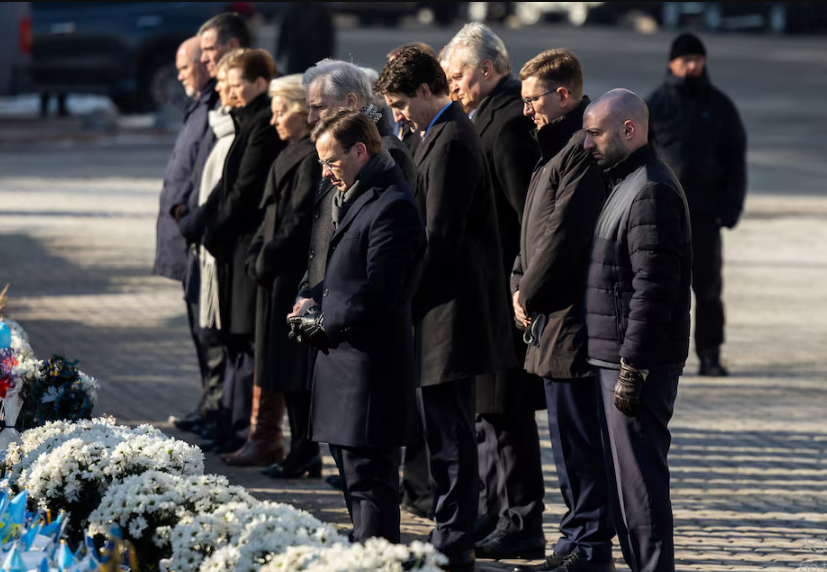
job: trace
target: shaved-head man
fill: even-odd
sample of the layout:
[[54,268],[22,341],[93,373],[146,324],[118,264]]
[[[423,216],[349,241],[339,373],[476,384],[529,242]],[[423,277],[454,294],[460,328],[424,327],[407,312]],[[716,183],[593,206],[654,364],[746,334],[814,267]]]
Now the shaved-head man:
[[182,43],[176,54],[176,67],[178,71],[178,79],[182,84],[188,97],[193,98],[197,98],[210,78],[205,67],[201,61],[201,56],[200,39],[197,37],[193,37]]
[[[218,95],[215,91],[215,84],[202,61],[201,38],[196,36],[183,42],[177,50],[175,60],[178,77],[191,101],[164,174],[157,225],[156,253],[153,274],[180,281],[184,289],[189,321],[199,363],[203,386],[219,387],[224,365],[220,357],[223,353],[197,324],[197,278],[193,271],[197,263],[179,225],[198,204],[198,191],[205,161],[216,139],[207,119],[218,103]],[[176,427],[187,431],[216,415],[217,400],[211,407],[202,399],[202,404],[183,419],[176,420]]]
[[671,439],[668,423],[672,416],[678,384],[688,354],[690,318],[690,289],[692,262],[690,219],[684,191],[673,172],[658,158],[648,143],[648,107],[634,92],[616,88],[593,102],[584,113],[585,149],[593,154],[612,188],[596,224],[589,267],[586,306],[589,363],[596,368],[604,413],[603,442],[614,479],[609,485],[614,522],[624,558],[633,572],[674,572],[673,518],[671,509],[667,457]]

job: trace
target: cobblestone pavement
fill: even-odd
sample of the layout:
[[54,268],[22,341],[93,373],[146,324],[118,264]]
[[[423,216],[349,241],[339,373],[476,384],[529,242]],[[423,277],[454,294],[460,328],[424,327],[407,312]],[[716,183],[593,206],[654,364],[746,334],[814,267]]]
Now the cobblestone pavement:
[[[692,360],[682,381],[672,426],[674,437],[670,458],[678,570],[803,570],[807,561],[827,568],[827,429],[825,418],[827,303],[823,294],[827,276],[827,198],[763,195],[750,198],[742,225],[726,236],[726,297],[728,313],[728,342],[724,351],[734,375],[725,379],[701,379],[693,375],[698,364]],[[11,317],[23,323],[40,357],[56,352],[79,358],[81,367],[105,383],[97,413],[113,414],[123,423],[150,422],[171,431],[168,416],[185,414],[195,402],[199,384],[179,286],[167,280],[150,276],[159,180],[141,175],[160,171],[140,167],[158,161],[163,152],[141,147],[97,150],[94,159],[65,151],[60,169],[55,169],[46,153],[0,157],[0,283],[11,282]],[[262,498],[291,502],[345,528],[347,518],[340,495],[321,482],[306,480],[277,485],[254,470],[226,470],[214,456],[208,456],[208,470],[224,473]],[[550,543],[556,539],[556,524],[563,513],[544,417],[540,416],[546,491],[545,531]],[[404,516],[405,539],[423,538],[429,529],[427,521]],[[332,459],[325,458],[325,475],[333,472]],[[503,569],[493,564],[480,563],[480,569]],[[25,170],[37,176],[13,176]],[[19,167],[29,161],[32,169]]]

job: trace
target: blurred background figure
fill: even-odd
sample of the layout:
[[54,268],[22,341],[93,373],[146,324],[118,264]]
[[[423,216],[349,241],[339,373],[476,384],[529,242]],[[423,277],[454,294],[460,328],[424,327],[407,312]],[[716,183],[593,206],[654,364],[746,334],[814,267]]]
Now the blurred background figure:
[[286,61],[286,74],[300,74],[321,60],[335,56],[336,33],[331,12],[326,2],[291,2],[283,17],[279,33],[275,56],[280,61]]
[[747,186],[746,153],[746,134],[738,112],[731,100],[711,83],[706,66],[706,48],[698,37],[689,32],[676,37],[671,47],[666,81],[648,99],[650,114],[650,138],[663,159],[673,170],[683,186],[690,209],[692,227],[693,267],[692,287],[695,294],[695,348],[700,360],[699,376],[725,376],[729,373],[720,361],[720,348],[725,339],[724,332],[725,317],[722,297],[723,283],[722,272],[723,260],[721,227],[732,229],[737,224],[743,209]]

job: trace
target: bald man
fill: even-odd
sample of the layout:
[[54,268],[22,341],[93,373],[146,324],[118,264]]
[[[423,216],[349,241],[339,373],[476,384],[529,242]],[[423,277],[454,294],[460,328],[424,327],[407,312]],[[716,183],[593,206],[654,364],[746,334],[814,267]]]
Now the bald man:
[[671,440],[668,423],[672,416],[678,384],[688,354],[690,319],[690,289],[692,262],[690,219],[684,191],[674,174],[655,154],[648,142],[648,107],[631,91],[616,89],[595,100],[584,112],[585,149],[592,153],[612,188],[597,222],[593,238],[586,299],[589,363],[596,368],[602,401],[602,425],[604,448],[614,479],[609,486],[612,497],[612,515],[625,560],[633,572],[674,572],[673,516],[671,511],[667,455]]
[[[181,281],[185,294],[193,290],[192,264],[187,242],[179,230],[178,221],[186,213],[188,200],[198,192],[192,192],[200,186],[200,177],[203,164],[199,165],[199,152],[206,146],[211,146],[214,139],[208,120],[208,112],[216,107],[217,95],[214,90],[214,83],[201,61],[202,55],[199,37],[194,37],[183,42],[177,51],[175,63],[178,70],[178,78],[192,101],[187,111],[164,175],[157,226],[156,254],[153,269],[153,274]],[[197,310],[188,302],[187,309],[203,382],[206,386],[211,378],[220,378],[220,357],[211,355],[211,351],[196,323]],[[187,430],[206,413],[194,411],[180,427]]]

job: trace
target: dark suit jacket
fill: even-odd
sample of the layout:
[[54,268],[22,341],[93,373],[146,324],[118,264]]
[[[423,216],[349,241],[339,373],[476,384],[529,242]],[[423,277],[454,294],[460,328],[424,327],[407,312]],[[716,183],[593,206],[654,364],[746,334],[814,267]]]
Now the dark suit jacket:
[[265,92],[244,108],[233,111],[239,129],[225,163],[222,180],[205,205],[205,209],[210,215],[202,243],[218,262],[218,276],[222,324],[227,324],[228,333],[253,335],[255,331],[257,286],[246,273],[246,261],[251,241],[262,220],[261,201],[270,168],[278,154],[285,146],[269,123],[271,116],[269,97]]
[[440,384],[476,375],[500,371],[516,365],[510,331],[512,326],[508,311],[506,285],[502,275],[503,266],[493,193],[485,158],[477,132],[459,104],[453,102],[441,115],[423,140],[415,157],[420,173],[420,186],[417,199],[426,221],[428,244],[420,282],[414,302],[422,385]]
[[331,238],[321,300],[325,329],[334,347],[327,354],[317,353],[313,378],[311,420],[311,438],[316,441],[354,447],[403,446],[412,442],[416,431],[416,406],[411,301],[415,272],[425,246],[424,225],[412,194],[397,166],[391,164],[363,183],[370,187],[354,201]]
[[[532,136],[534,122],[524,115],[520,81],[510,75],[503,78],[488,97],[483,100],[472,120],[479,134],[490,172],[497,214],[500,243],[503,259],[503,280],[508,285],[514,258],[519,252],[520,224],[532,171],[540,156],[536,142]],[[522,366],[477,377],[476,389],[476,413],[504,414],[520,411],[546,408],[545,391],[541,380],[526,374]],[[511,337],[518,362],[524,361],[526,347],[513,319],[513,307],[509,298],[506,303],[511,317]]]
[[306,387],[307,371],[307,352],[294,340],[288,338],[289,328],[284,317],[290,312],[295,301],[296,285],[304,273],[312,223],[314,195],[321,172],[315,147],[308,137],[299,142],[288,145],[275,161],[269,175],[261,206],[264,212],[264,220],[252,241],[247,260],[247,273],[259,284],[256,320],[255,350],[258,385],[268,390],[280,392],[301,390]]
[[526,370],[546,378],[567,379],[593,376],[592,368],[587,364],[587,341],[584,305],[585,278],[589,262],[592,237],[597,219],[607,195],[607,189],[600,170],[592,155],[583,148],[582,117],[590,99],[584,98],[582,102],[565,116],[545,126],[536,133],[543,156],[534,172],[523,218],[520,255],[516,258],[511,279],[512,292],[519,290],[521,305],[542,331],[536,341],[528,346],[525,362]]

